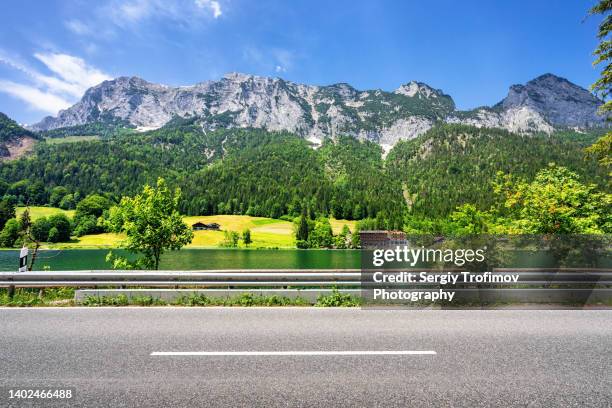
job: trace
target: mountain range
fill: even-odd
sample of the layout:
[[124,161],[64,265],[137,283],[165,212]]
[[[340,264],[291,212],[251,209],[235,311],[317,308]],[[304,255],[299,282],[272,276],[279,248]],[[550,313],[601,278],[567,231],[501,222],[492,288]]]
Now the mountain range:
[[29,128],[37,132],[93,124],[112,124],[144,131],[162,127],[176,117],[194,119],[204,132],[222,128],[258,128],[270,131],[288,131],[319,145],[324,139],[347,135],[363,140],[374,141],[388,150],[400,140],[409,140],[423,134],[438,123],[466,124],[478,127],[501,128],[520,134],[547,133],[565,129],[584,130],[606,126],[605,117],[598,115],[598,108],[603,102],[587,90],[551,73],[540,76],[522,85],[512,85],[506,97],[494,106],[477,108],[469,111],[457,110],[452,97],[424,83],[413,81],[403,85],[391,92],[380,90],[358,90],[345,83],[323,86],[303,85],[277,78],[231,73],[216,81],[203,82],[192,86],[174,87],[149,82],[137,77],[121,77],[104,82],[87,90],[79,102],[54,117],[47,117]]

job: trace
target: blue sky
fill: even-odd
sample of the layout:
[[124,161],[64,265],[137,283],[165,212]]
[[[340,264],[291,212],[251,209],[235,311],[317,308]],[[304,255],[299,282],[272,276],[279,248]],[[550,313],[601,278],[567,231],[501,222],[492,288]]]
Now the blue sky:
[[225,73],[235,71],[283,78],[297,82],[322,85],[344,81],[358,88],[392,90],[411,80],[423,81],[450,94],[461,109],[496,103],[506,95],[509,85],[524,82],[546,72],[554,73],[587,88],[597,77],[598,72],[591,64],[598,18],[585,18],[592,1],[484,0],[327,1],[267,0],[46,0],[7,0],[2,2],[2,24],[0,28],[0,110],[22,123],[32,123],[77,101],[87,88],[105,79],[125,75],[136,75],[150,81],[174,85],[186,85],[220,77]]

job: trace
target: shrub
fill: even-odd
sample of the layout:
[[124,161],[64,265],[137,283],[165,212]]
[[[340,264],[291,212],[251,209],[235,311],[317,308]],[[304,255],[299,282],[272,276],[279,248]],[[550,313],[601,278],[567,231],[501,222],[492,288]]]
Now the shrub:
[[352,307],[360,305],[360,301],[356,298],[349,294],[344,294],[339,292],[337,288],[333,288],[331,295],[320,295],[317,300],[316,306],[321,307]]

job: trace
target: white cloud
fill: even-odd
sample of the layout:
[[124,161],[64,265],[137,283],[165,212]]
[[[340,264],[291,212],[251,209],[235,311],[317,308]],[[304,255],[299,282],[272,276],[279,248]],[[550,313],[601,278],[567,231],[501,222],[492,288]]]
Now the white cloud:
[[14,58],[9,58],[0,51],[0,62],[21,73],[24,77],[24,83],[0,79],[0,91],[26,102],[34,109],[53,114],[77,101],[87,89],[111,78],[99,70],[88,65],[83,59],[66,54],[58,53],[37,53],[33,56],[43,63],[53,75],[43,74]]
[[102,24],[109,19],[116,25],[123,28],[136,28],[134,24],[144,22],[150,19],[166,19],[178,22],[185,25],[190,26],[199,23],[200,17],[211,16],[216,19],[222,15],[222,10],[221,3],[217,0],[180,0],[176,1],[158,0],[112,0],[98,10],[101,17]]
[[112,78],[95,68],[87,65],[83,59],[66,54],[54,53],[37,53],[33,55],[46,65],[48,69],[56,74],[62,79],[65,84],[69,84],[76,87],[81,91],[75,96],[81,96],[85,90],[91,87]]
[[198,7],[202,8],[206,8],[210,9],[213,13],[213,17],[216,18],[220,17],[222,14],[221,6],[219,2],[214,0],[195,0],[195,3]]
[[76,34],[81,35],[86,35],[91,34],[91,30],[89,26],[79,20],[73,19],[74,20],[69,20],[64,23],[65,25],[68,29]]
[[50,114],[56,114],[60,109],[64,109],[70,106],[72,104],[61,97],[50,93],[42,91],[32,86],[20,84],[10,81],[0,80],[0,91],[8,94],[27,103],[33,109]]

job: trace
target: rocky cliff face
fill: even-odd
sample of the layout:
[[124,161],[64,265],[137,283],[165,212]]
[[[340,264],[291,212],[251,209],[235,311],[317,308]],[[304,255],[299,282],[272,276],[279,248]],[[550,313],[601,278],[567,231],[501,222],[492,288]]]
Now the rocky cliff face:
[[498,127],[521,133],[540,131],[550,132],[556,127],[571,127],[584,128],[604,125],[603,118],[597,116],[596,111],[601,102],[587,91],[561,78],[548,74],[522,85],[511,86],[508,97],[492,108],[482,108],[467,112],[456,111],[452,98],[441,91],[419,82],[411,82],[401,86],[392,93],[379,90],[359,91],[347,84],[316,86],[298,84],[280,79],[233,73],[217,81],[211,81],[185,87],[172,87],[151,83],[135,77],[121,77],[101,84],[88,90],[80,102],[55,117],[48,117],[32,127],[36,130],[47,130],[102,121],[117,121],[144,130],[162,126],[174,117],[197,117],[204,131],[224,127],[251,127],[290,131],[317,143],[324,138],[344,134],[375,141],[387,148],[402,139],[411,139],[425,132],[437,122],[464,123],[477,126]]
[[17,158],[21,156],[32,149],[36,140],[37,136],[30,131],[25,129],[11,119],[6,115],[0,112],[0,161],[3,161]]
[[528,107],[542,115],[551,125],[563,127],[596,127],[602,125],[604,118],[597,114],[597,109],[601,105],[601,101],[589,92],[563,78],[550,74],[545,74],[522,85],[511,85],[508,96],[498,104],[502,109],[506,110],[518,107]]

